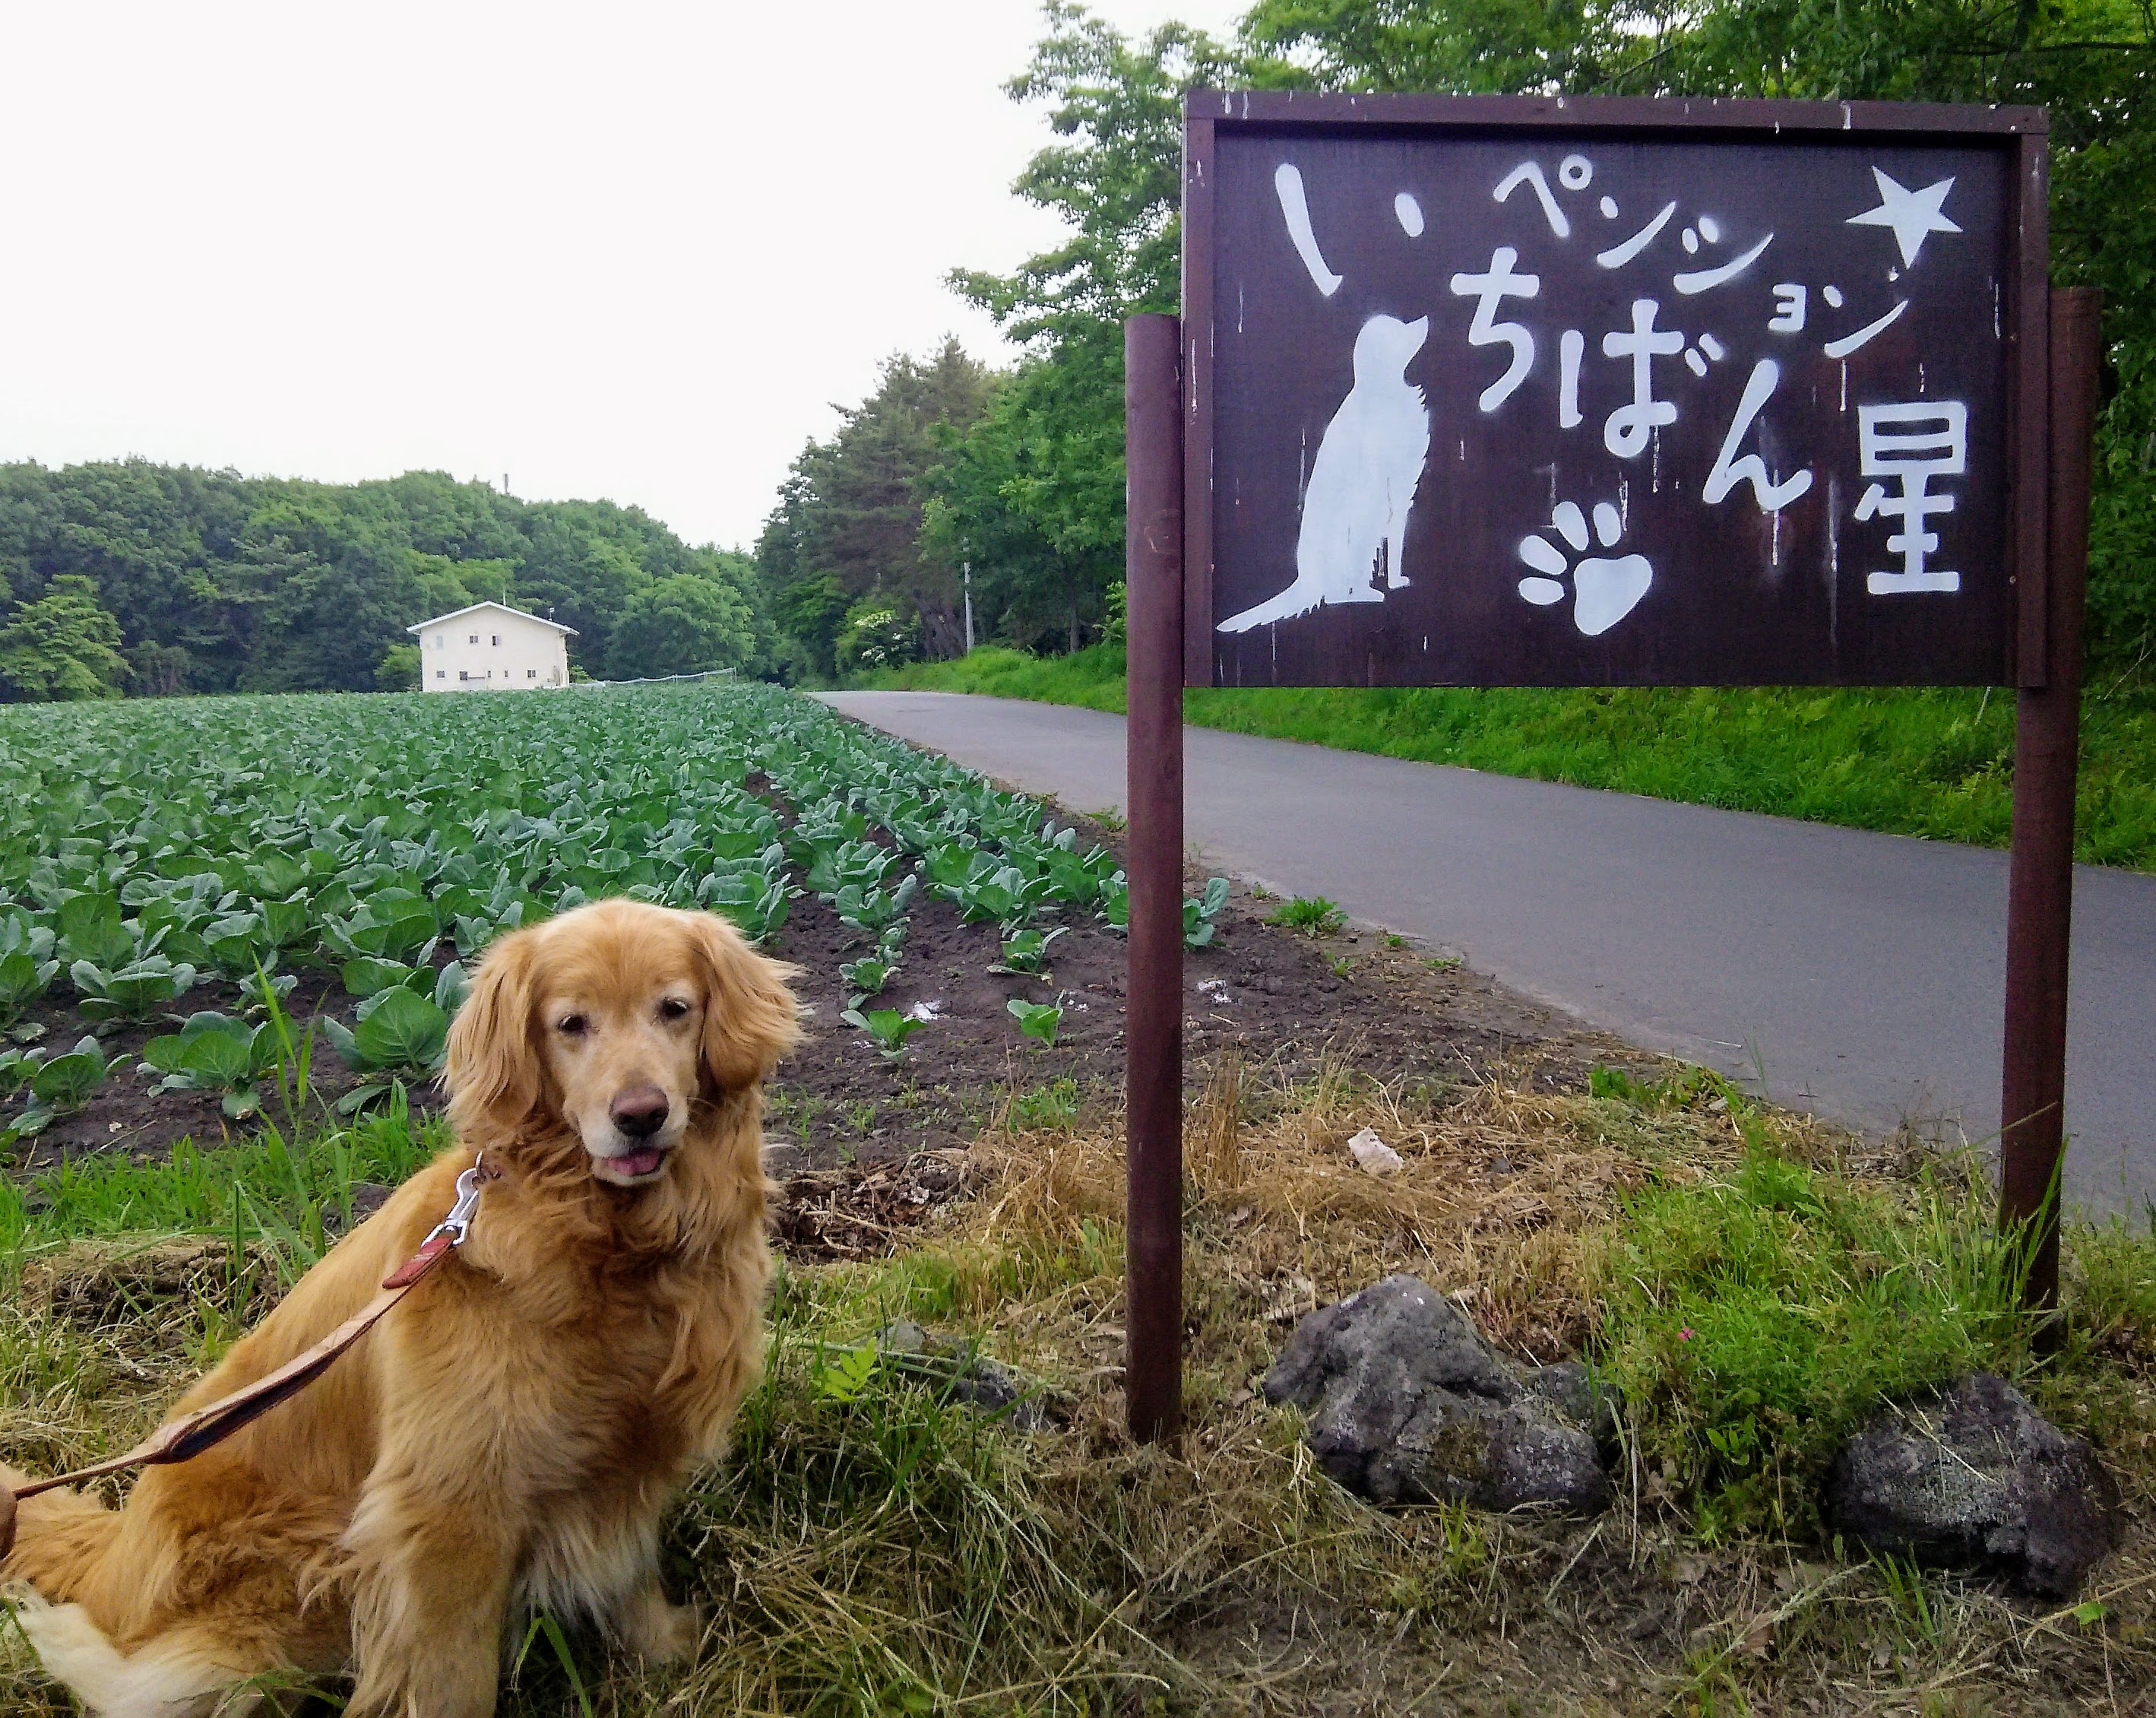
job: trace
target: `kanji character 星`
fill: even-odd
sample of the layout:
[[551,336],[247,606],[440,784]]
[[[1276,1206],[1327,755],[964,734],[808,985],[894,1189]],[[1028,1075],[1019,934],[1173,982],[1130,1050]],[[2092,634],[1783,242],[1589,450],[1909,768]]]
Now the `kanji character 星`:
[[1967,409],[1959,402],[1921,401],[1859,407],[1861,476],[1898,478],[1902,493],[1891,496],[1881,483],[1870,484],[1856,506],[1855,518],[1866,522],[1881,515],[1901,519],[1903,529],[1887,538],[1887,550],[1903,555],[1901,571],[1871,571],[1867,578],[1866,589],[1874,595],[1918,592],[1957,592],[1960,585],[1959,572],[1928,568],[1925,557],[1940,546],[1938,536],[1925,527],[1928,517],[1953,510],[1955,496],[1928,492],[1932,477],[1963,475],[1967,466]]

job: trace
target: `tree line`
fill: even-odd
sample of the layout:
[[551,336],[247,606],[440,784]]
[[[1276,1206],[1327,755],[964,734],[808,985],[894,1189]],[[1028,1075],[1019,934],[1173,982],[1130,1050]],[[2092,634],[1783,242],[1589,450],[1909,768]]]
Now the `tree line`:
[[1035,157],[1013,189],[1063,219],[1065,241],[1007,275],[954,271],[954,291],[991,315],[1021,354],[1008,369],[984,367],[957,346],[887,361],[873,391],[797,457],[752,556],[690,547],[641,512],[602,502],[528,503],[435,473],[343,486],[127,462],[74,466],[0,466],[0,693],[17,699],[186,691],[363,689],[413,682],[406,624],[490,596],[577,626],[572,663],[592,676],[621,678],[725,666],[798,681],[962,651],[968,568],[977,637],[1039,651],[1068,651],[1117,632],[1123,535],[1122,320],[1131,312],[1178,308],[1180,99],[1193,86],[2027,102],[2051,111],[2054,281],[2102,289],[2107,347],[2092,535],[2091,651],[2097,672],[2145,681],[2156,672],[2156,0],[1257,0],[1228,42],[1177,23],[1128,38],[1070,0],[1047,0],[1045,34],[1008,94],[1045,105],[1056,141]]
[[1178,309],[1181,95],[1191,87],[1904,100],[2041,105],[2051,112],[2053,280],[2102,289],[2107,350],[2092,532],[2090,650],[2098,673],[2144,681],[2156,670],[2156,4],[2148,0],[1256,0],[1230,42],[1177,24],[1127,38],[1070,0],[1048,0],[1045,34],[1009,94],[1046,105],[1057,141],[1038,154],[1013,188],[1065,221],[1066,242],[1005,275],[955,271],[952,285],[994,318],[1023,356],[1006,372],[984,370],[957,348],[887,362],[875,392],[801,453],[757,548],[756,566],[788,674],[826,676],[963,649],[962,571],[970,563],[978,636],[1039,651],[1070,650],[1116,631],[1123,550],[1122,321],[1132,312]]
[[401,690],[418,687],[420,658],[406,626],[476,601],[495,599],[572,626],[572,669],[593,678],[631,678],[729,666],[757,672],[772,666],[776,640],[760,615],[756,571],[746,554],[689,545],[639,510],[605,502],[531,502],[435,472],[347,486],[270,479],[131,460],[50,470],[36,464],[0,465],[0,692],[18,700],[193,692]]

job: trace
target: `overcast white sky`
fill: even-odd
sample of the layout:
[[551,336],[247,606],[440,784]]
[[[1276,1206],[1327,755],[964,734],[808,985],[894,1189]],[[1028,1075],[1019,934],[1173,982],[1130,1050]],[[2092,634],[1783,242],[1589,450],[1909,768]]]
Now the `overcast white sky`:
[[[1033,0],[710,0],[701,5],[408,4],[72,4],[9,6],[0,25],[0,459],[59,463],[126,455],[342,481],[428,467],[502,481],[524,497],[603,497],[642,506],[693,542],[752,543],[799,445],[870,388],[879,359],[956,332],[977,354],[1006,357],[990,326],[941,284],[952,265],[1002,268],[1056,241],[1060,226],[1009,194],[1009,181],[1049,135],[1041,114],[1003,95],[1040,26]],[[1132,30],[1174,17],[1224,32],[1247,0],[1096,0],[1095,11]]]

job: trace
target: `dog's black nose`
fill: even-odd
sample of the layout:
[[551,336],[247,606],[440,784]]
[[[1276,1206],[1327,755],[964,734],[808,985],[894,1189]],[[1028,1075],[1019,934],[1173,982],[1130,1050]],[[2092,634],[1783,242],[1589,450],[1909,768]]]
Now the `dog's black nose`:
[[634,1138],[646,1139],[659,1130],[668,1118],[670,1105],[666,1094],[654,1086],[631,1088],[617,1095],[610,1106],[609,1117],[621,1133]]

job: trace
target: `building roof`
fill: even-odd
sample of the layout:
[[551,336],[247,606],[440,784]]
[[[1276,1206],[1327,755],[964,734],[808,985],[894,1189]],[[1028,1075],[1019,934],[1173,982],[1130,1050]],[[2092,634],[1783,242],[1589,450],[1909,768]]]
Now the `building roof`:
[[417,634],[429,626],[452,620],[484,610],[494,610],[536,622],[541,625],[551,628],[567,636],[579,635],[576,630],[547,618],[536,615],[497,601],[488,600],[471,604],[408,626],[408,632]]

